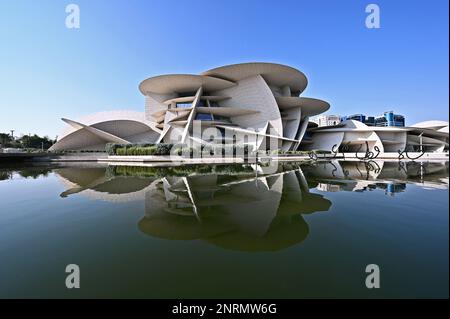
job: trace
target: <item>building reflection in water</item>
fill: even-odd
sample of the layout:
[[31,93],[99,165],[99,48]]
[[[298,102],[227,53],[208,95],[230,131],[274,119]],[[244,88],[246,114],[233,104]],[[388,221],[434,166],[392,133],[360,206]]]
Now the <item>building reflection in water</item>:
[[144,233],[167,239],[200,239],[221,247],[235,250],[254,251],[279,250],[301,242],[308,236],[309,228],[302,215],[320,211],[327,211],[332,203],[321,195],[309,192],[308,186],[302,172],[300,169],[261,177],[235,178],[225,175],[213,175],[163,178],[157,191],[146,193],[146,216],[139,222],[139,227]]
[[[61,195],[63,197],[78,193],[94,198],[116,202],[141,199],[145,201],[145,213],[138,226],[143,233],[160,238],[176,240],[188,240],[199,239],[227,249],[247,251],[273,251],[282,249],[301,242],[308,236],[309,228],[302,215],[322,211],[327,211],[332,203],[319,194],[310,193],[308,184],[300,168],[256,177],[250,166],[243,170],[230,168],[228,172],[211,172],[195,173],[184,176],[171,176],[171,172],[155,171],[147,168],[125,167],[118,166],[106,168],[61,168],[56,171],[67,188]],[[148,177],[153,172],[156,176]]]
[[309,227],[304,218],[305,214],[328,211],[332,203],[319,191],[363,191],[373,189],[384,189],[388,195],[407,190],[407,183],[415,183],[423,187],[448,188],[448,163],[432,163],[394,162],[330,161],[305,164],[291,163],[280,163],[276,174],[260,175],[264,168],[247,165],[229,166],[188,166],[165,168],[125,166],[93,167],[72,167],[55,169],[66,189],[60,196],[65,197],[78,193],[93,199],[121,202],[136,200],[145,202],[145,213],[137,225],[141,232],[154,237],[173,240],[201,240],[223,248],[242,251],[277,251],[302,242],[308,236]]
[[314,165],[307,166],[303,169],[309,181],[315,180],[318,184],[317,189],[323,191],[331,192],[344,191],[363,191],[377,189],[381,189],[385,190],[386,194],[393,195],[397,193],[406,191],[407,184],[415,184],[425,188],[442,189],[448,189],[449,181],[449,171],[448,162],[405,162],[399,161],[395,162],[377,161],[338,161],[318,162]]

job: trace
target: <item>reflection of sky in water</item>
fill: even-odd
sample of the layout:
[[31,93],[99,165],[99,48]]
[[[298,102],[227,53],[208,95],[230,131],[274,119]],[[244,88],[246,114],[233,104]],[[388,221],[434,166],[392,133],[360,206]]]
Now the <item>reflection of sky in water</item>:
[[[9,261],[0,272],[0,279],[11,278],[8,273],[26,273],[20,279],[5,281],[16,288],[7,289],[10,294],[36,296],[70,296],[59,287],[57,274],[61,265],[76,261],[93,278],[85,280],[93,284],[97,279],[104,287],[93,286],[77,294],[81,296],[172,296],[253,296],[258,297],[371,296],[361,285],[363,265],[378,261],[391,285],[390,290],[378,291],[377,296],[441,296],[448,291],[448,284],[437,276],[448,276],[448,214],[448,163],[348,162],[333,161],[313,164],[281,163],[276,173],[257,175],[252,167],[184,167],[168,169],[130,167],[76,166],[0,168],[2,209],[0,216],[0,255]],[[121,272],[123,292],[111,290],[114,284],[106,279]],[[418,277],[420,288],[406,289],[407,275]],[[34,289],[43,277],[50,282],[40,294]],[[24,291],[22,286],[28,279],[30,288]],[[39,275],[33,275],[32,269],[38,269]]]

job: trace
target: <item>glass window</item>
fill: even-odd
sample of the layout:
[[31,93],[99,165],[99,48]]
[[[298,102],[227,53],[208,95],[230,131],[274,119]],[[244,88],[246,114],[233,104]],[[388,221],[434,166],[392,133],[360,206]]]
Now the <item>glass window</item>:
[[227,122],[231,122],[231,121],[228,117],[217,115],[214,116],[215,120]]
[[190,102],[186,102],[188,103],[176,103],[176,107],[179,108],[187,108],[192,107],[192,103]]
[[221,106],[217,103],[219,102],[214,101],[210,101],[210,106],[213,107],[219,107]]
[[201,99],[200,101],[199,99],[197,106],[203,107],[207,106],[206,103],[206,101]]
[[197,113],[195,119],[198,120],[212,121],[213,119],[212,115],[210,114],[201,113]]

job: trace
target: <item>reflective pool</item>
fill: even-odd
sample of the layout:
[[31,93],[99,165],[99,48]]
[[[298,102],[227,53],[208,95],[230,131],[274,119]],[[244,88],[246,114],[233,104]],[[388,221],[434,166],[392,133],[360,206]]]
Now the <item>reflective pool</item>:
[[[96,164],[22,165],[0,165],[0,297],[53,297],[70,298],[93,297],[192,298],[230,297],[237,298],[347,298],[448,297],[449,162],[330,161],[306,163],[280,163],[275,171],[250,165],[188,166],[168,167],[109,166]],[[367,275],[365,269],[368,264],[377,264],[380,270],[380,289],[367,289],[365,282]],[[67,289],[65,268],[70,263],[80,267],[80,289]]]

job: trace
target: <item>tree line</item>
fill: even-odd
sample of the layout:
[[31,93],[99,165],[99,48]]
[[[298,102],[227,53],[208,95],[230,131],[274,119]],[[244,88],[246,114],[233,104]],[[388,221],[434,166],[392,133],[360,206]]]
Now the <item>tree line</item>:
[[44,148],[42,149],[46,150],[52,146],[56,141],[51,139],[47,136],[42,137],[35,134],[33,135],[22,135],[21,137],[17,138],[12,137],[11,134],[4,133],[0,133],[0,148],[10,148],[39,149]]

